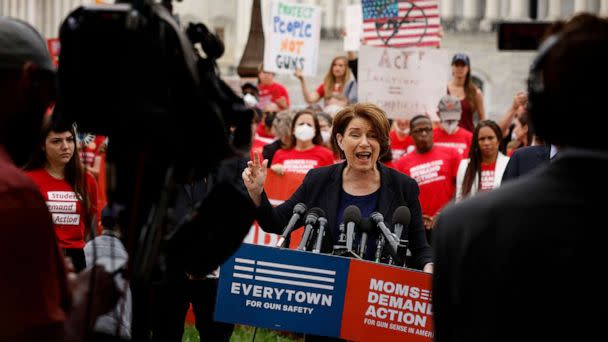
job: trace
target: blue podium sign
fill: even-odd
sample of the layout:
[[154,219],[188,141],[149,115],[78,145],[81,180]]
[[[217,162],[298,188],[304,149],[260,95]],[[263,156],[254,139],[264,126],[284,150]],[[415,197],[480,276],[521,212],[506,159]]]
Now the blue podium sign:
[[274,329],[308,333],[327,336],[339,337],[349,265],[349,259],[336,257],[248,244],[243,244],[237,252],[221,267],[215,314],[216,321],[231,322]]

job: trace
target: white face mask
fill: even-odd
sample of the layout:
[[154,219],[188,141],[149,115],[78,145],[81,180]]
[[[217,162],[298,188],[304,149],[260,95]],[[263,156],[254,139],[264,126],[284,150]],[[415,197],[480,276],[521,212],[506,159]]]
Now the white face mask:
[[445,131],[449,134],[453,134],[458,128],[458,121],[452,120],[454,121],[445,121],[441,122],[441,125]]
[[329,143],[331,136],[331,131],[321,131],[321,133],[323,140],[324,143]]
[[246,105],[250,107],[254,107],[258,102],[256,98],[252,95],[248,93],[244,95],[243,100]]
[[315,135],[315,131],[312,127],[305,124],[300,124],[302,125],[297,126],[295,130],[294,134],[296,138],[302,141],[308,141],[313,139]]

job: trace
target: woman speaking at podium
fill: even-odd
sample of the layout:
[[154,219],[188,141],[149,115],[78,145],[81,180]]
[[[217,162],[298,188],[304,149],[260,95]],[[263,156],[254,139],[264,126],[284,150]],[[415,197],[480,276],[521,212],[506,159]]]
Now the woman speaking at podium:
[[[345,161],[337,164],[310,170],[300,186],[290,198],[279,206],[273,208],[267,198],[263,188],[267,172],[267,159],[261,162],[256,154],[254,160],[249,162],[242,174],[245,185],[252,200],[257,207],[257,219],[264,231],[280,234],[290,219],[294,206],[299,203],[304,203],[308,208],[319,207],[326,213],[327,224],[321,252],[330,254],[339,237],[339,227],[343,220],[345,208],[351,205],[359,207],[362,217],[369,217],[372,212],[377,211],[387,218],[400,206],[408,206],[411,212],[411,223],[406,229],[409,245],[413,258],[413,268],[422,269],[427,272],[432,272],[431,249],[426,240],[423,229],[420,205],[418,199],[419,190],[415,180],[378,162],[379,158],[388,151],[390,126],[384,111],[370,103],[359,103],[343,108],[334,118],[332,133],[332,144]],[[367,244],[365,259],[372,259],[375,252],[378,234],[370,234]],[[387,222],[390,228],[393,223]]]

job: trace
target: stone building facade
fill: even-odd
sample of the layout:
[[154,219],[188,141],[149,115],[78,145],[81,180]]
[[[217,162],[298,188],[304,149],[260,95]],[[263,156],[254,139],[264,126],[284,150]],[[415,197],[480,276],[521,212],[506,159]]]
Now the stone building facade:
[[[535,53],[529,52],[506,52],[497,50],[496,24],[501,21],[549,21],[568,18],[575,13],[585,11],[608,16],[608,0],[439,0],[443,28],[445,33],[441,48],[453,53],[464,52],[470,55],[474,77],[482,82],[486,105],[490,118],[498,119],[510,104],[513,95],[517,90],[525,88],[526,72]],[[253,0],[226,0],[218,1],[196,0],[175,0],[174,4],[175,12],[182,24],[190,22],[203,22],[225,41],[226,52],[219,62],[223,75],[227,78],[236,78],[236,70],[247,41]],[[114,0],[0,0],[0,14],[21,18],[33,24],[47,37],[56,37],[60,22],[70,11],[83,4],[110,3]],[[360,3],[360,0],[291,0],[295,2],[316,4],[322,8],[322,37],[317,76],[307,80],[310,87],[319,85],[333,57],[343,53],[340,31],[344,24],[344,14],[346,5]],[[294,105],[304,105],[303,99],[298,81],[293,76],[281,75],[276,79],[287,86]],[[269,0],[262,0],[262,14],[267,13]]]

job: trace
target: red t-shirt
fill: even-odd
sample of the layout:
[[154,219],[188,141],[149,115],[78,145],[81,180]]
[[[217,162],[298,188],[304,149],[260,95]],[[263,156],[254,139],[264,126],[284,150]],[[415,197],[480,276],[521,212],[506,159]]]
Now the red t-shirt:
[[408,142],[414,143],[413,142],[412,138],[408,135],[402,138],[398,136],[396,130],[392,129],[389,134],[390,144],[392,153],[392,157],[393,161],[397,161],[407,152]]
[[[338,95],[343,93],[343,85],[341,84],[335,83],[334,86],[332,93],[332,95],[334,94]],[[323,83],[317,87],[316,91],[320,98],[324,98],[325,94],[324,83]]]
[[[277,104],[281,110],[287,109],[290,105],[290,101],[287,90],[280,84],[275,82],[269,85],[258,84],[259,91],[258,102],[257,107],[264,110],[264,107],[272,102]],[[287,107],[283,107],[276,102],[276,101],[282,97],[285,97],[287,105]]]
[[455,148],[459,153],[462,158],[468,158],[470,146],[472,141],[472,133],[463,128],[459,127],[454,134],[448,134],[443,128],[439,127],[435,127],[433,131],[433,140],[435,145],[448,147]]
[[434,146],[429,152],[422,154],[415,151],[404,155],[396,164],[398,170],[408,175],[416,180],[419,186],[420,190],[419,200],[421,205],[423,214],[433,216],[454,197],[457,172],[461,158],[455,149],[441,146]]
[[13,341],[16,334],[31,331],[37,327],[59,324],[65,320],[65,314],[70,307],[70,298],[64,266],[63,256],[58,247],[50,216],[42,197],[33,181],[14,165],[5,151],[0,145],[0,229],[2,233],[0,240],[0,309],[0,341]]
[[293,149],[288,150],[280,149],[276,152],[272,160],[272,164],[282,164],[285,172],[289,172],[306,174],[311,169],[334,164],[334,159],[332,151],[324,147],[316,145],[312,148],[304,151],[300,151]]
[[[84,248],[85,242],[84,240],[85,220],[81,201],[69,183],[62,179],[57,179],[53,177],[44,169],[29,171],[26,173],[34,182],[38,187],[42,195],[46,202],[48,209],[51,214],[58,242],[61,248],[72,248],[79,249]],[[91,205],[89,212],[89,220],[97,211],[97,186],[92,175],[86,172],[87,191]]]
[[79,144],[81,152],[80,156],[82,163],[89,167],[93,167],[95,162],[95,157],[99,156],[104,154],[106,149],[106,137],[102,135],[87,134]]
[[483,191],[489,191],[493,189],[493,188],[495,173],[496,162],[495,162],[491,164],[486,164],[482,163],[481,166],[481,183],[480,192]]

